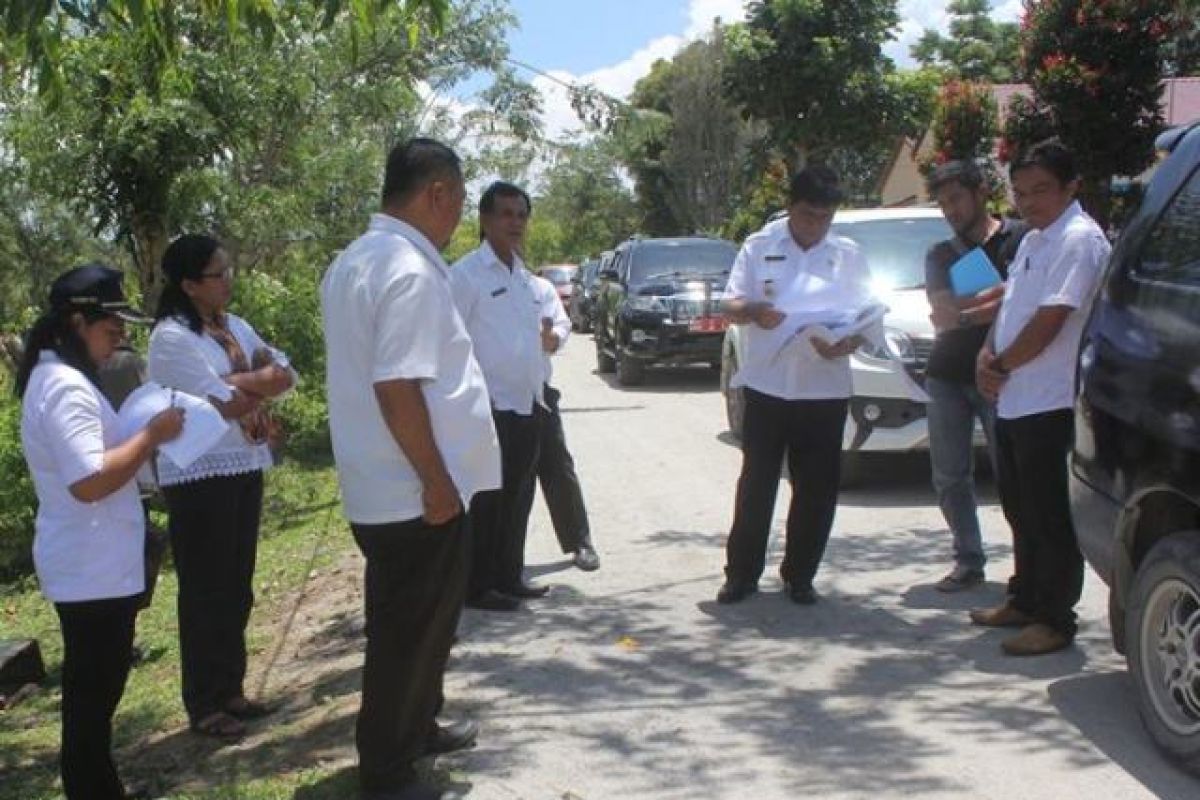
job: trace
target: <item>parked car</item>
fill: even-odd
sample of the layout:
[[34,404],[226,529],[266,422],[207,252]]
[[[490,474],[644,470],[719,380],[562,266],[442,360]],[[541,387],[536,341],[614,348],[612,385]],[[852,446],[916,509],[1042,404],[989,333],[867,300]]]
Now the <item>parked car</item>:
[[734,243],[714,238],[688,237],[682,238],[630,239],[617,247],[611,260],[599,274],[604,282],[597,300],[595,337],[598,369],[602,374],[615,371],[622,386],[642,383],[646,367],[654,365],[708,364],[720,368],[722,336],[727,323],[718,308],[737,249]]
[[1159,144],[1172,152],[1154,175],[1115,248],[1082,339],[1079,356],[1076,440],[1071,459],[1072,509],[1081,550],[1110,589],[1109,612],[1113,644],[1127,658],[1145,728],[1161,749],[1193,772],[1200,772],[1200,125],[1163,134]]
[[571,311],[572,295],[572,282],[579,269],[575,264],[560,264],[543,266],[538,270],[538,274],[553,284],[566,311],[569,315]]
[[[884,320],[888,354],[867,345],[851,356],[854,395],[850,401],[850,416],[844,433],[843,482],[852,483],[860,470],[862,454],[872,452],[908,452],[928,449],[928,432],[925,404],[912,384],[922,384],[935,333],[929,317],[930,309],[924,288],[924,264],[926,251],[935,243],[953,235],[940,210],[932,208],[906,208],[838,211],[830,232],[855,240],[863,249],[872,273],[875,295],[891,309]],[[722,353],[721,383],[729,430],[740,439],[744,410],[743,390],[729,386],[744,353],[739,326],[730,326],[726,333]],[[771,224],[787,225],[786,216]],[[977,443],[985,443],[980,432]]]
[[581,332],[590,332],[593,327],[593,314],[596,292],[598,288],[598,276],[601,260],[600,258],[585,261],[572,279],[572,292],[569,307],[569,314],[574,330]]

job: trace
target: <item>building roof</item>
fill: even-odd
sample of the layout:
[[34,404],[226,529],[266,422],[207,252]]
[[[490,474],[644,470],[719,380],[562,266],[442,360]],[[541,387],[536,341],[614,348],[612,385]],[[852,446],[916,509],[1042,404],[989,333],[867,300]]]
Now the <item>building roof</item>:
[[[1166,126],[1173,127],[1200,119],[1200,76],[1165,79],[1163,83],[1163,91],[1161,105]],[[1006,119],[1009,107],[1015,96],[1030,96],[1033,92],[1028,84],[994,84],[992,88],[992,93],[997,105],[1000,120]]]

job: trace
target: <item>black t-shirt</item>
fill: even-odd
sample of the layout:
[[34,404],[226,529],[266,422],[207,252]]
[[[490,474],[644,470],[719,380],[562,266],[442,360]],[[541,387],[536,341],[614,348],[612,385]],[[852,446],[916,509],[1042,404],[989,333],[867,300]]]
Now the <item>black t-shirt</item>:
[[[937,379],[959,383],[974,384],[976,358],[986,339],[990,324],[983,324],[964,328],[955,328],[938,333],[927,366],[926,374]],[[927,252],[925,269],[927,294],[950,289],[949,268],[962,256],[974,247],[956,237],[936,244]],[[1029,229],[1027,223],[1003,218],[1000,228],[981,246],[992,263],[1005,279],[1020,242]]]

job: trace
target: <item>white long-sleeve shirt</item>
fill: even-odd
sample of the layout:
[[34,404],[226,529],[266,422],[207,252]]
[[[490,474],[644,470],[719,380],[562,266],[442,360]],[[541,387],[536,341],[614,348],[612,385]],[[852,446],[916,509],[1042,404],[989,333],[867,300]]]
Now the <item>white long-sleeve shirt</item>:
[[[551,319],[551,330],[558,336],[558,349],[555,353],[560,352],[569,337],[571,330],[571,321],[564,308],[555,286],[549,281],[537,275],[532,275],[533,287],[540,304],[540,314],[539,326],[542,324],[540,320]],[[549,384],[552,376],[553,368],[550,356],[554,354],[543,352],[544,370],[543,383]]]
[[532,415],[534,402],[545,405],[542,389],[546,375],[540,336],[541,303],[535,289],[533,278],[519,258],[515,257],[511,268],[501,261],[487,241],[455,263],[450,272],[455,303],[470,336],[476,357],[484,375],[493,409]]

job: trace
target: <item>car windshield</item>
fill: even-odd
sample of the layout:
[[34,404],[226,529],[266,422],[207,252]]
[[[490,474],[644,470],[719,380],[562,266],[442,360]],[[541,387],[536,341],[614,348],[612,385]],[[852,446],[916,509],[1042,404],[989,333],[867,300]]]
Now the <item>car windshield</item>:
[[646,242],[635,248],[631,263],[631,282],[644,282],[658,278],[704,276],[718,277],[728,273],[737,254],[737,248],[732,243],[720,240],[694,240],[690,241],[674,241]]
[[887,290],[923,288],[925,282],[924,267],[926,253],[932,245],[953,235],[949,225],[941,217],[910,217],[833,223],[832,232],[856,241],[863,250],[872,274],[872,283],[881,289]]
[[575,271],[574,267],[548,267],[541,270],[541,276],[557,286],[569,284]]

